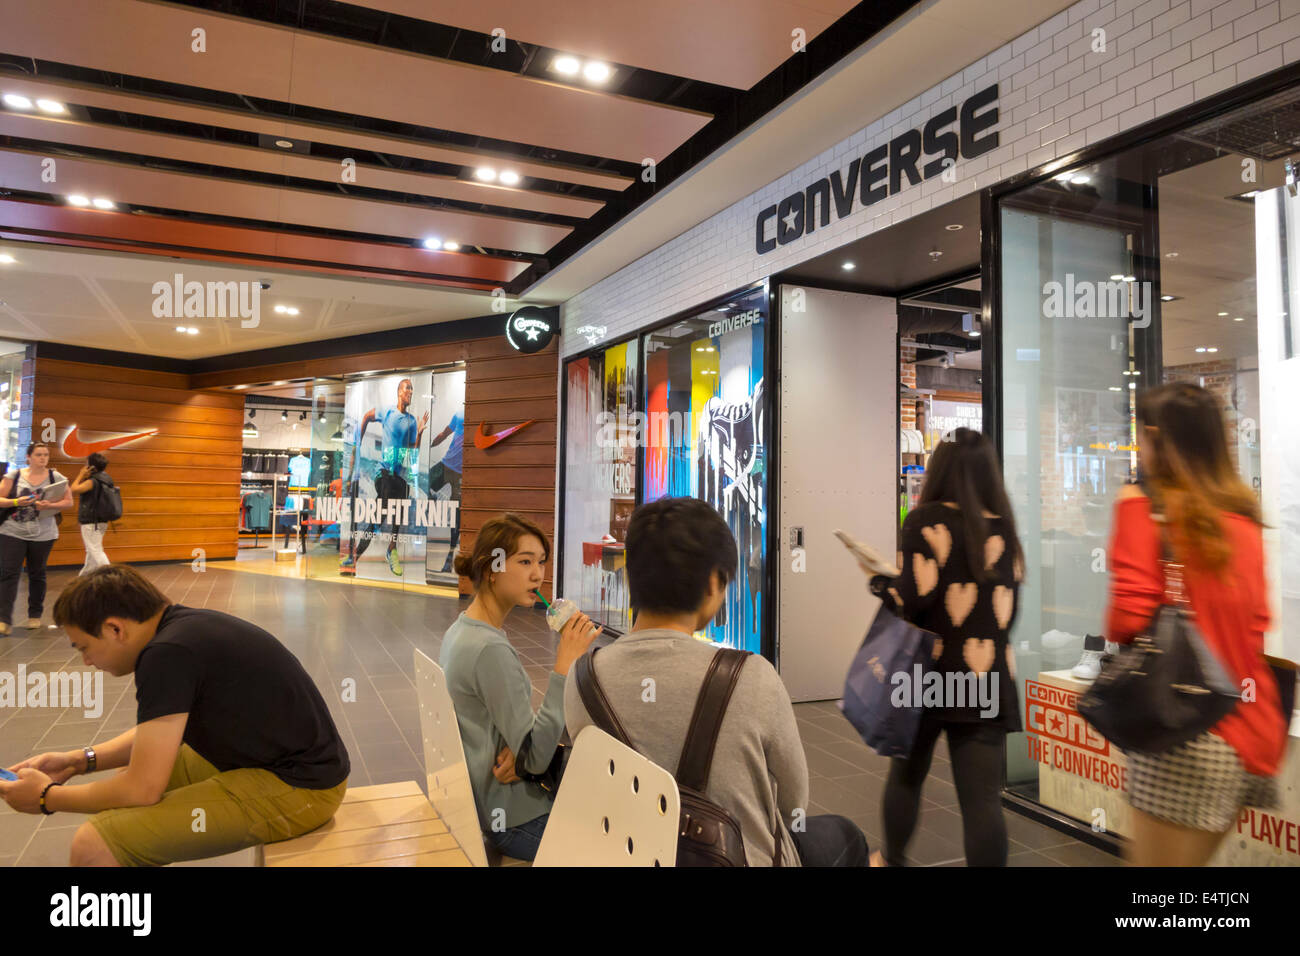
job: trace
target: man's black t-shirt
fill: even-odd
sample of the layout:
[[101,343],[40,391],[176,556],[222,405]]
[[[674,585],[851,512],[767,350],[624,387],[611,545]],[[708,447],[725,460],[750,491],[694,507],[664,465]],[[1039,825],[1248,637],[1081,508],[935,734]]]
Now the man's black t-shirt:
[[163,612],[156,633],[137,658],[135,673],[138,723],[177,713],[189,713],[183,741],[222,772],[246,768],[266,769],[291,786],[318,790],[331,788],[346,780],[350,770],[349,758],[322,696],[296,657],[271,634],[244,620],[216,611],[172,605]]

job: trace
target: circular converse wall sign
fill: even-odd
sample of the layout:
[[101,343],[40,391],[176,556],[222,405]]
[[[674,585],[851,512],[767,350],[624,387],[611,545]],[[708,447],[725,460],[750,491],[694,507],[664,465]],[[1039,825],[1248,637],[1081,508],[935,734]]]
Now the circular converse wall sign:
[[538,307],[526,306],[511,314],[506,324],[506,336],[509,343],[514,349],[526,354],[534,353],[543,349],[549,344],[555,333],[555,323],[547,315],[546,311]]

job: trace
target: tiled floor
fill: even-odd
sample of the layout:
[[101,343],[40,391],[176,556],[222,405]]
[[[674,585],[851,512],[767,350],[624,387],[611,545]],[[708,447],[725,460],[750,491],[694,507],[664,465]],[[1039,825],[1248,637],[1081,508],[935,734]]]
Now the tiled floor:
[[[175,602],[225,611],[253,621],[279,637],[300,660],[322,690],[352,758],[352,786],[422,779],[420,734],[412,670],[412,648],[419,648],[437,660],[442,635],[467,602],[360,586],[329,586],[321,582],[242,573],[212,563],[201,574],[185,564],[141,568]],[[888,763],[865,748],[833,703],[810,703],[795,706],[810,770],[811,813],[840,813],[856,821],[874,849],[881,844],[880,800]],[[88,720],[81,710],[0,710],[0,767],[35,753],[72,748],[111,737],[135,724],[132,679],[105,676],[102,713]],[[916,865],[962,865],[961,827],[945,744],[939,740],[918,826],[908,854]],[[0,800],[0,865],[63,865],[73,833],[84,817],[62,814],[45,817],[17,814]],[[1007,812],[1012,866],[1115,865],[1119,860],[1063,834]],[[48,626],[38,631],[18,630],[0,641],[0,671],[15,672],[19,664],[44,671],[85,669],[61,632]],[[541,615],[516,611],[507,628],[535,685],[534,706],[539,704],[554,654],[554,643]],[[76,571],[52,570],[47,608]],[[355,702],[342,703],[344,681],[355,682]]]

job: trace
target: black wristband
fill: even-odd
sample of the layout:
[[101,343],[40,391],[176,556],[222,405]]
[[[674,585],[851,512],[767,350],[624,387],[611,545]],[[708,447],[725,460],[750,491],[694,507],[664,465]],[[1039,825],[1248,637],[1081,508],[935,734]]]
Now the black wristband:
[[55,812],[47,808],[46,799],[48,792],[54,787],[63,785],[52,781],[44,789],[41,794],[39,804],[41,813],[45,815],[51,815]]
[[83,752],[86,756],[87,762],[85,773],[87,774],[95,772],[97,764],[97,757],[93,747],[88,746],[83,748]]

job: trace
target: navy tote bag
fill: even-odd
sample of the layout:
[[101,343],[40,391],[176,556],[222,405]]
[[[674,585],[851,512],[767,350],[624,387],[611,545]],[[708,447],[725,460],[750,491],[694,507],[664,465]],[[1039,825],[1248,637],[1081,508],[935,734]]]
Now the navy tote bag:
[[905,674],[908,682],[916,684],[916,678],[930,667],[935,635],[903,620],[882,605],[878,610],[866,636],[849,669],[841,705],[844,715],[860,734],[865,744],[883,757],[910,756],[914,744],[921,716],[921,688],[913,687],[910,694],[901,695],[909,705],[894,706],[894,674]]

